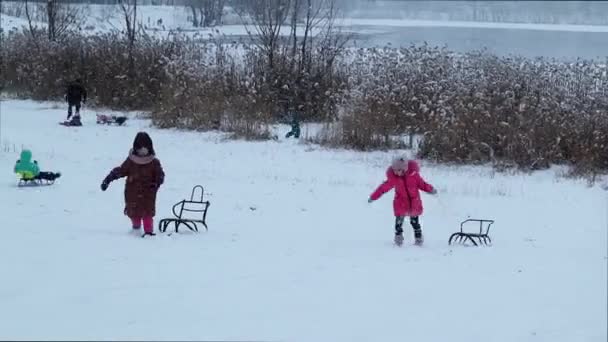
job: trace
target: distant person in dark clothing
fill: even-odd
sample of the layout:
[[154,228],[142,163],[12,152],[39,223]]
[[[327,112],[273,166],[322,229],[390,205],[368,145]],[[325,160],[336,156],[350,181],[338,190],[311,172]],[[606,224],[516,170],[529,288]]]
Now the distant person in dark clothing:
[[68,85],[65,96],[65,99],[68,103],[68,112],[67,119],[69,120],[72,115],[72,107],[75,107],[75,114],[74,118],[80,120],[80,114],[81,102],[86,104],[87,94],[86,90],[82,84],[80,79],[76,79],[74,82]]
[[300,132],[301,132],[300,128],[300,124],[299,120],[298,115],[296,112],[292,112],[291,115],[291,131],[287,133],[285,137],[287,138],[294,137],[297,139],[300,137]]

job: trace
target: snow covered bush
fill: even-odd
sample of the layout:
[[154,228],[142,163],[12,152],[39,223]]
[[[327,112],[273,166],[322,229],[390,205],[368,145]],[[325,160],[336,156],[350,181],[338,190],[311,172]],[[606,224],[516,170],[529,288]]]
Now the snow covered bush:
[[608,147],[605,128],[608,121],[608,91],[606,79],[597,78],[599,70],[606,68],[589,62],[557,63],[542,59],[532,61],[519,58],[468,54],[465,58],[471,66],[461,65],[451,72],[449,95],[439,108],[439,114],[431,117],[420,151],[421,156],[445,161],[511,163],[521,168],[532,169],[545,168],[554,163],[566,163],[579,166],[584,164],[594,169],[607,169],[608,165],[598,152]]
[[2,50],[2,68],[8,72],[2,74],[0,80],[4,91],[41,100],[62,100],[66,85],[76,78],[82,79],[86,86],[92,103],[116,109],[150,109],[160,91],[160,79],[163,75],[163,56],[170,54],[173,47],[172,43],[167,41],[157,41],[152,44],[144,39],[140,40],[129,58],[128,43],[119,35],[115,33],[93,36],[70,35],[54,43],[45,39],[33,40],[29,32],[16,32],[8,35],[4,42],[6,48]]
[[458,54],[442,49],[423,45],[397,49],[361,49],[350,53],[348,66],[349,84],[348,106],[344,106],[340,124],[330,126],[338,131],[330,134],[324,130],[318,138],[319,142],[359,149],[390,148],[402,143],[395,135],[423,134],[418,157],[447,162],[472,163],[491,162],[501,167],[510,165],[528,169],[544,168],[554,163],[567,163],[586,170],[608,170],[605,150],[608,146],[608,82],[606,64],[591,61],[559,62],[541,58],[532,60],[516,56],[498,57],[483,51]]
[[233,133],[235,138],[256,139],[270,139],[268,124],[271,120],[263,101],[256,101],[256,93],[243,69],[233,62],[227,62],[231,58],[223,49],[221,45],[211,44],[200,45],[183,42],[180,58],[172,59],[164,68],[165,80],[159,97],[151,114],[153,122],[157,127],[203,130],[219,130]]
[[280,44],[272,53],[255,45],[229,44],[220,39],[203,41],[176,35],[161,39],[144,36],[138,38],[132,47],[119,32],[90,37],[70,35],[57,42],[32,39],[31,32],[3,32],[0,85],[4,92],[41,100],[62,100],[65,85],[75,77],[83,79],[95,104],[116,109],[150,110],[153,123],[159,127],[203,130],[218,129],[246,139],[271,139],[268,125],[287,118],[289,113],[297,112],[301,119],[327,122],[326,127],[312,140],[325,145],[363,150],[401,148],[405,145],[404,136],[420,136],[419,157],[454,163],[491,163],[500,168],[540,169],[555,164],[569,164],[577,174],[608,171],[608,62],[584,61],[561,62],[542,58],[530,59],[518,56],[499,57],[482,50],[463,54],[425,45],[398,48],[346,49],[332,50],[332,45],[307,46],[305,55]]

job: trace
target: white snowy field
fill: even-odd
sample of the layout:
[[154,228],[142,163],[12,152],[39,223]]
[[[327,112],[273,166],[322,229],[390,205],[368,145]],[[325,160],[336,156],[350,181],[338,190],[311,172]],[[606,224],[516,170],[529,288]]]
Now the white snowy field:
[[[424,247],[412,246],[412,230],[406,226],[406,243],[401,249],[393,246],[392,192],[371,205],[366,198],[384,178],[385,167],[393,154],[334,151],[281,138],[271,142],[226,141],[222,134],[153,129],[147,120],[133,118],[125,127],[96,126],[93,110],[83,109],[83,127],[69,128],[56,124],[66,116],[63,104],[8,100],[0,102],[0,216],[2,220],[0,246],[0,340],[32,339],[326,341],[607,341],[607,195],[599,186],[589,187],[584,182],[560,178],[558,169],[526,175],[495,174],[485,167],[448,167],[422,162],[422,175],[440,190],[437,196],[422,195],[426,210],[421,219],[426,240]],[[123,214],[123,179],[112,183],[105,193],[98,188],[104,176],[123,161],[137,131],[149,131],[167,176],[159,193],[156,219],[169,217],[172,204],[190,195],[192,185],[203,184],[210,202],[208,232],[165,235],[144,239],[131,233],[129,220]],[[43,170],[61,171],[63,175],[52,187],[18,188],[12,169],[22,146],[30,148]],[[492,231],[493,246],[480,248],[447,245],[448,237],[466,217],[495,219]]]

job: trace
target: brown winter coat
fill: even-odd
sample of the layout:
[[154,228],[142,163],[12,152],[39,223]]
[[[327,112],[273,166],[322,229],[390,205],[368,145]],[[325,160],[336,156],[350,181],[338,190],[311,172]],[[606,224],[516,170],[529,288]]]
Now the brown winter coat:
[[127,176],[124,195],[125,197],[125,207],[124,211],[125,215],[135,218],[151,217],[155,216],[156,195],[159,187],[164,181],[164,173],[160,161],[153,155],[142,157],[136,155],[131,151],[127,159],[123,162],[121,166],[114,168],[105,179],[104,182],[108,184],[112,181]]

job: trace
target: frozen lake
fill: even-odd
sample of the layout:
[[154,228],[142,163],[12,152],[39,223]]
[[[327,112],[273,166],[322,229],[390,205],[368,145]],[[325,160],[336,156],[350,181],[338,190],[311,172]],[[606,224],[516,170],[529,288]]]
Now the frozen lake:
[[448,27],[401,27],[375,26],[357,26],[353,44],[360,47],[385,46],[389,44],[394,47],[407,46],[413,43],[421,44],[425,41],[432,46],[441,46],[446,45],[449,49],[461,52],[485,48],[494,53],[500,55],[517,54],[529,57],[542,56],[556,58],[576,59],[578,57],[586,59],[603,59],[608,58],[608,32],[579,32],[521,29],[488,28]]
[[[431,46],[446,46],[451,50],[462,52],[487,48],[490,52],[500,55],[516,54],[531,57],[542,56],[561,59],[608,59],[608,26],[533,24],[424,20],[394,19],[342,18],[335,23],[354,35],[353,45],[359,47],[382,47],[388,44],[394,47],[408,46],[413,43],[420,44],[426,41]],[[210,33],[215,34],[216,30],[230,40],[249,41],[244,25],[234,23],[212,28],[194,29],[187,19],[188,12],[179,7],[163,6],[143,6],[139,9],[142,25],[163,18],[163,28],[156,33],[164,37],[171,31],[177,30],[188,35],[198,35],[205,40]],[[91,14],[87,22],[94,30],[86,33],[106,32],[123,24],[120,15],[113,18],[113,25],[107,25],[106,20],[102,20],[100,13],[105,11],[101,6],[90,5]],[[3,15],[1,25],[6,31],[28,24],[26,19]],[[285,25],[282,35],[289,36],[289,27]]]
[[[512,54],[533,58],[542,56],[551,58],[573,60],[577,58],[603,60],[608,58],[608,32],[563,31],[551,30],[491,27],[453,27],[431,26],[393,26],[371,25],[357,25],[350,27],[344,27],[353,34],[350,46],[361,47],[407,47],[413,43],[417,45],[422,44],[426,41],[430,46],[444,46],[453,51],[463,52],[487,48],[490,52],[502,56]],[[231,29],[232,32],[226,34],[226,39],[248,42],[249,38],[246,34]]]

